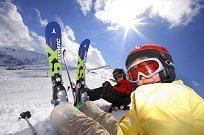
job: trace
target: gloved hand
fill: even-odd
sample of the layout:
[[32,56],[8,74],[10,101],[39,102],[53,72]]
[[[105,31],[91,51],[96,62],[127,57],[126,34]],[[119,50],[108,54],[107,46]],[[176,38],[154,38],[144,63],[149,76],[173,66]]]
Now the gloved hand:
[[112,86],[109,81],[105,81],[102,85],[102,92],[101,97],[106,100],[108,99],[106,98],[111,98],[108,96],[113,94],[111,94],[112,92]]
[[109,81],[105,81],[102,85],[103,88],[108,88],[112,86]]

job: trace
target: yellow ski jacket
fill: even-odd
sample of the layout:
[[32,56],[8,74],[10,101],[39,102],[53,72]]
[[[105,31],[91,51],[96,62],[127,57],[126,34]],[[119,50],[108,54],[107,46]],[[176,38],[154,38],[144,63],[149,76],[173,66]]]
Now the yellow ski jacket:
[[124,117],[120,120],[117,135],[204,135],[204,102],[202,98],[195,92],[190,88],[184,85],[182,81],[180,80],[172,83],[157,83],[153,84],[143,85],[137,88],[131,95],[131,108]]

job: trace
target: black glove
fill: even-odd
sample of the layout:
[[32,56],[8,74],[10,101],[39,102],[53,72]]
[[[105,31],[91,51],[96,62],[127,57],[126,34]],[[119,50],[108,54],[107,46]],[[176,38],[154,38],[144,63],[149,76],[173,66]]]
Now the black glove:
[[109,81],[105,81],[102,85],[103,88],[108,88],[112,86]]
[[102,92],[101,97],[104,99],[108,101],[108,97],[109,99],[112,94],[112,90],[113,92],[112,87],[112,86],[109,81],[105,81],[102,85]]

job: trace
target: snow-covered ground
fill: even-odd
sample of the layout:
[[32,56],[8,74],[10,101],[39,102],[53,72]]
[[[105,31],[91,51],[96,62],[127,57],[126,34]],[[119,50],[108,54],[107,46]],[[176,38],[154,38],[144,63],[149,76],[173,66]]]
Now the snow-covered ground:
[[[48,71],[49,71],[48,67],[36,66],[30,66],[26,68],[19,70],[7,70],[3,67],[0,67],[0,135],[14,134],[19,135],[31,135],[32,133],[25,120],[21,119],[21,120],[18,119],[20,113],[26,111],[30,111],[32,115],[29,120],[33,124],[39,135],[58,135],[52,126],[49,116],[54,106],[49,102],[52,98],[52,91],[51,80]],[[95,88],[100,86],[105,80],[110,81],[112,69],[108,68],[109,69],[103,69],[92,71],[86,73],[86,81],[89,88]],[[102,99],[95,102],[99,107],[103,109],[110,104]],[[118,120],[126,111],[118,111],[111,114]],[[63,75],[63,80],[66,87],[69,85],[66,73],[64,70]],[[72,80],[75,81],[75,75],[76,71],[73,69],[70,73]],[[68,91],[70,101],[72,101],[72,95],[70,91]]]

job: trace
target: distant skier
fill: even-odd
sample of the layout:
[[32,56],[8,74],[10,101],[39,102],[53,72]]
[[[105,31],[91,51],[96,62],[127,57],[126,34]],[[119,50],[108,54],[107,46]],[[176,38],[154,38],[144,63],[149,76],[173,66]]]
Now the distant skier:
[[139,86],[131,95],[131,108],[125,116],[118,122],[110,115],[99,109],[93,102],[89,101],[84,102],[79,110],[69,103],[61,103],[55,107],[51,114],[51,121],[58,132],[62,135],[135,135],[204,135],[204,100],[192,89],[183,84],[182,80],[175,81],[175,70],[172,58],[169,52],[164,47],[157,45],[149,44],[137,47],[128,55],[126,62],[128,77],[131,81]]
[[135,88],[129,80],[127,80],[126,74],[124,70],[121,68],[115,68],[113,72],[113,77],[115,80],[117,84],[113,86],[109,83],[111,82],[106,81],[101,85],[103,86],[98,88],[92,89],[87,89],[86,91],[88,96],[91,101],[97,100],[101,98],[113,104],[111,106],[107,111],[110,112],[113,112],[111,111],[117,108],[119,109],[128,110],[130,106],[126,106],[130,104],[130,95],[131,93]]

